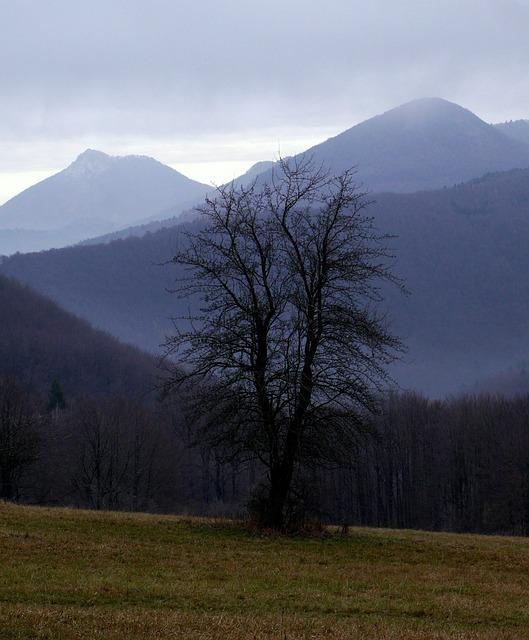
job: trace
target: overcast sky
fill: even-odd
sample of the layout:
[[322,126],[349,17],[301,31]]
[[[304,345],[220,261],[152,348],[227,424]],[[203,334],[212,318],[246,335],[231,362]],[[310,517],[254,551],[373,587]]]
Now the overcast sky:
[[464,105],[489,122],[529,117],[529,0],[324,0],[270,0],[260,3],[249,0],[0,0],[0,201],[66,165],[88,146],[113,154],[140,153],[150,155],[203,182],[221,182],[241,173],[255,161],[298,152],[360,121],[416,97],[440,96]]

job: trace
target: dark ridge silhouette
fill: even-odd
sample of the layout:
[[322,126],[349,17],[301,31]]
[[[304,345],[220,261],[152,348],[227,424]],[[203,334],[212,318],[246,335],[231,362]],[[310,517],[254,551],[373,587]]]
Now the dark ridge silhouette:
[[55,379],[59,382],[67,397],[74,395],[120,395],[141,400],[152,391],[155,385],[156,369],[155,359],[133,347],[123,344],[113,337],[91,327],[88,323],[61,309],[52,301],[11,279],[0,275],[0,376],[14,376],[28,387],[41,393],[47,393]]

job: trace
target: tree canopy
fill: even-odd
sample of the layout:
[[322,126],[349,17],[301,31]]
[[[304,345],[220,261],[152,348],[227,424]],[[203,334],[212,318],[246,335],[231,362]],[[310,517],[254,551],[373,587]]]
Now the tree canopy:
[[353,170],[334,177],[307,159],[281,162],[268,183],[253,182],[249,187],[230,185],[218,188],[216,197],[207,199],[200,209],[204,224],[200,231],[187,234],[187,241],[173,260],[185,269],[176,289],[180,295],[201,297],[201,312],[191,318],[191,329],[178,331],[167,341],[167,351],[185,365],[184,370],[175,370],[167,383],[172,388],[196,379],[201,437],[232,455],[257,457],[268,471],[268,484],[261,515],[265,525],[282,528],[295,473],[306,464],[325,464],[349,448],[357,426],[363,422],[363,413],[375,411],[377,395],[387,384],[386,366],[394,359],[401,342],[388,331],[384,317],[378,310],[380,281],[387,280],[401,286],[389,268],[391,262],[385,236],[379,235],[366,211],[369,201],[355,184]]

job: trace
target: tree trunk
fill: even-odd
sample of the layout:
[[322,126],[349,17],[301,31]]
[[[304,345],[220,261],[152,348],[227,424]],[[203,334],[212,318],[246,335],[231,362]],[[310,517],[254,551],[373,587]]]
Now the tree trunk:
[[284,517],[285,507],[290,483],[286,479],[280,471],[272,475],[271,484],[267,501],[263,524],[267,528],[279,530],[283,529],[285,524]]
[[14,489],[14,485],[11,474],[7,469],[1,474],[0,485],[0,498],[8,501],[12,501],[15,493]]
[[279,530],[285,529],[285,507],[292,482],[294,467],[294,456],[285,459],[276,469],[272,470],[270,488],[264,516],[264,526]]

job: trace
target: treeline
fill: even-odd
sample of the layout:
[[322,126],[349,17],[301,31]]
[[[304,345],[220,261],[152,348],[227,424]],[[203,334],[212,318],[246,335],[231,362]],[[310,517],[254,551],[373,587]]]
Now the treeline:
[[[523,535],[529,534],[529,395],[511,399],[492,396],[472,396],[435,402],[415,394],[391,396],[374,425],[357,434],[355,451],[347,469],[303,472],[304,486],[310,488],[312,514],[326,521],[340,524]],[[78,398],[60,409],[53,394],[44,396],[28,392],[10,377],[0,379],[0,498],[25,502],[90,508],[242,516],[263,475],[256,464],[227,462],[204,448],[191,447],[193,436],[174,402],[141,405],[127,398]]]
[[319,477],[322,512],[327,519],[349,524],[388,527],[524,535],[529,534],[529,395],[510,398],[491,395],[468,396],[435,402],[415,394],[395,395],[388,400],[372,434],[366,433],[358,437],[357,451],[349,469],[326,474]]
[[157,401],[160,372],[155,358],[121,342],[60,308],[52,301],[13,280],[0,275],[0,498],[40,504],[67,505],[99,509],[124,509],[168,512],[222,510],[236,511],[247,499],[248,482],[244,471],[235,466],[221,468],[220,459],[204,450],[188,447],[191,435],[183,429],[178,398],[162,403]]
[[12,377],[1,377],[0,382],[0,499],[37,504],[63,505],[100,510],[104,509],[161,512],[185,512],[217,515],[238,513],[247,500],[251,470],[235,464],[222,465],[219,459],[203,449],[191,447],[191,435],[183,427],[183,421],[174,403],[139,403],[125,397],[78,397],[66,402],[55,383],[47,396],[31,393]]

